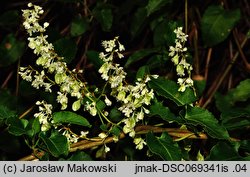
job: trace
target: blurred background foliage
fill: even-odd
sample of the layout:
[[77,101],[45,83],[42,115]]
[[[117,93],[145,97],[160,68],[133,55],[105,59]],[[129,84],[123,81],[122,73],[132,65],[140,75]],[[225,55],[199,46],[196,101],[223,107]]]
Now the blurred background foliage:
[[[179,146],[191,148],[186,155],[186,160],[196,160],[198,151],[208,160],[249,160],[250,144],[249,136],[250,116],[250,84],[249,77],[250,68],[249,59],[250,53],[248,40],[250,25],[250,2],[246,0],[160,0],[37,0],[31,0],[32,3],[42,6],[45,11],[41,21],[46,21],[50,23],[47,33],[49,37],[49,41],[53,43],[58,54],[64,57],[70,68],[83,69],[84,73],[82,78],[91,84],[99,86],[103,84],[97,71],[103,62],[97,56],[102,49],[100,44],[102,40],[108,40],[118,36],[120,41],[126,46],[125,59],[121,61],[128,73],[128,79],[132,81],[135,75],[138,77],[148,72],[160,75],[175,81],[175,69],[168,55],[168,47],[174,44],[175,36],[173,32],[177,26],[183,26],[185,31],[189,36],[188,42],[189,58],[194,67],[193,76],[198,96],[197,104],[213,113],[221,124],[230,132],[230,136],[238,140],[230,143],[216,140],[195,140],[183,142],[179,142]],[[25,120],[16,121],[16,117],[24,117],[30,120],[35,111],[34,104],[37,100],[44,99],[56,106],[56,95],[44,93],[31,87],[29,83],[21,80],[17,73],[19,66],[34,65],[35,57],[27,46],[27,36],[22,24],[21,9],[26,9],[28,1],[12,0],[1,0],[0,5],[0,148],[0,160],[17,160],[31,153],[31,149],[27,145],[29,135],[26,131],[40,131],[36,121],[25,122]],[[103,149],[92,149],[86,152],[78,151],[65,157],[60,157],[60,160],[89,160],[93,159],[112,160],[157,160],[161,158],[150,155],[146,156],[146,150],[136,151],[128,138],[112,146],[112,151],[106,156],[102,156]],[[164,110],[158,102],[156,106],[150,109],[159,117],[164,118]],[[173,102],[169,101],[163,103],[178,113],[179,109]],[[159,141],[171,141],[167,135],[163,134]],[[146,137],[153,141],[155,136],[149,133]],[[116,117],[120,113],[113,109],[112,114]],[[10,123],[16,127],[9,127]],[[150,147],[153,152],[154,147]]]

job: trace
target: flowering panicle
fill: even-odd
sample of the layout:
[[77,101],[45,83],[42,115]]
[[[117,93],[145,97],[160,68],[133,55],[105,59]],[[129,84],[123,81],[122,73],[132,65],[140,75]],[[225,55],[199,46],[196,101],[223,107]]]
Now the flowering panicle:
[[[29,35],[28,41],[29,41],[28,45],[34,52],[38,57],[36,64],[40,66],[44,69],[40,72],[36,71],[30,67],[20,67],[20,71],[19,73],[23,79],[27,81],[32,82],[32,86],[37,89],[44,87],[46,91],[51,92],[51,85],[59,85],[60,89],[57,93],[57,102],[61,104],[62,111],[68,107],[68,96],[75,97],[77,100],[72,104],[72,108],[75,112],[81,107],[83,95],[87,95],[82,93],[87,92],[84,83],[77,79],[77,73],[68,69],[67,64],[63,61],[63,57],[60,57],[55,53],[53,45],[47,41],[48,36],[43,34],[46,32],[46,28],[50,25],[46,22],[41,26],[39,23],[39,18],[44,12],[41,7],[29,3],[28,6],[32,9],[22,10],[23,14],[24,20],[23,24],[26,30]],[[54,74],[54,80],[48,78],[45,74],[45,70],[49,73]],[[86,109],[89,110],[93,116],[93,109]],[[49,82],[45,82],[46,78]]]
[[[172,61],[176,66],[176,70],[177,74],[179,77],[177,81],[177,82],[180,86],[179,90],[177,90],[183,92],[185,91],[187,87],[193,87],[193,81],[191,78],[191,71],[193,70],[192,65],[187,62],[186,59],[187,55],[185,54],[188,48],[184,47],[187,40],[188,35],[182,32],[183,27],[178,27],[178,28],[174,30],[174,32],[176,35],[175,43],[175,47],[171,46],[170,45],[169,52],[169,56],[172,57]],[[188,75],[186,78],[186,71]]]
[[[137,79],[136,85],[125,84],[125,79],[127,74],[122,67],[118,64],[114,63],[114,58],[116,57],[120,58],[120,59],[124,57],[121,52],[125,50],[124,46],[118,41],[118,37],[116,37],[112,40],[102,42],[102,46],[104,47],[106,53],[101,52],[99,56],[105,63],[100,67],[99,72],[101,75],[101,77],[109,83],[112,89],[111,95],[115,97],[117,101],[122,103],[118,109],[126,116],[123,120],[124,124],[125,124],[123,128],[124,133],[129,133],[130,137],[135,137],[135,133],[134,128],[136,125],[136,123],[144,119],[144,115],[149,113],[149,110],[144,107],[150,104],[150,102],[154,97],[154,93],[152,89],[150,91],[147,87],[146,83],[150,80],[150,76],[146,76],[144,79],[140,78]],[[137,140],[136,145],[141,144],[137,147],[143,147],[144,141],[140,144]],[[157,77],[156,75],[152,77]]]

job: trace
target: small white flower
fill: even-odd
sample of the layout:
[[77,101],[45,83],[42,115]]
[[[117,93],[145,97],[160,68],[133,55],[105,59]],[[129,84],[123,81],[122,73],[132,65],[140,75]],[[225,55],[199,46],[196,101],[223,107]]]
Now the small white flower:
[[106,145],[105,143],[104,148],[105,153],[109,152],[110,150],[111,149],[107,146]]
[[103,133],[101,133],[97,136],[100,137],[102,139],[106,138],[108,136],[106,134],[102,132]]
[[89,134],[89,131],[83,131],[79,132],[81,133],[80,137],[82,138],[86,138],[87,134]]
[[112,104],[112,103],[105,94],[105,100],[104,100],[106,105],[109,106],[113,105]]
[[147,144],[146,143],[141,137],[136,137],[135,139],[134,137],[134,142],[136,145],[136,149],[140,149],[139,150],[143,149],[143,146]]

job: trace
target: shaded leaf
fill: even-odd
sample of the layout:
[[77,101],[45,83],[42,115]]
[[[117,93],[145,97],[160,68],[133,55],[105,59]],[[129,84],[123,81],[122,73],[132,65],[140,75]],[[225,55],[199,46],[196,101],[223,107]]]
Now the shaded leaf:
[[32,137],[36,134],[40,132],[41,128],[40,124],[39,119],[35,118],[37,119],[34,119],[30,120],[28,126],[26,128],[26,134],[31,137]]
[[239,9],[233,10],[224,10],[222,6],[209,6],[205,12],[202,18],[201,24],[201,28],[203,40],[207,46],[212,46],[217,44],[221,42],[226,39],[235,25],[240,19],[241,15]]
[[0,16],[0,27],[4,28],[9,27],[16,27],[19,23],[19,13],[18,15],[19,11],[17,10],[9,10],[11,11],[7,11]]
[[240,161],[245,160],[237,153],[234,148],[227,143],[223,142],[219,142],[211,149],[210,154],[206,159],[206,160],[211,161]]
[[99,57],[99,52],[92,50],[88,50],[90,51],[87,51],[86,55],[88,59],[92,64],[93,62],[94,67],[97,69],[99,69],[102,65],[104,63],[103,60],[102,61]]
[[146,5],[147,12],[147,16],[151,15],[153,13],[158,10],[162,7],[166,5],[167,4],[173,3],[172,2],[172,0],[149,0],[148,3],[147,7]]
[[220,110],[222,123],[227,129],[235,129],[250,125],[250,119],[249,121],[250,113],[250,106],[247,102],[247,101],[250,97],[250,92],[249,94],[250,86],[250,79],[246,79],[246,80],[240,82],[240,84],[235,88],[230,90],[226,95],[222,95],[218,93],[215,95],[217,108]]
[[227,111],[232,107],[235,106],[235,103],[240,101],[243,102],[250,98],[250,91],[249,93],[250,87],[250,79],[246,79],[246,80],[240,82],[240,84],[235,88],[230,90],[227,94],[222,96],[223,95],[217,94],[216,97],[216,105],[218,109],[222,112]]
[[133,17],[130,28],[130,31],[133,37],[135,37],[138,33],[139,35],[139,33],[145,25],[146,24],[146,20],[147,14],[146,9],[143,7],[139,8],[138,8],[134,15],[134,19]]
[[137,51],[132,54],[127,60],[126,65],[125,63],[124,67],[127,68],[132,64],[144,58],[145,57],[158,51],[158,49],[143,49],[138,51]]
[[176,34],[174,32],[175,29],[179,26],[181,25],[176,22],[172,21],[169,22],[168,20],[163,20],[162,22],[157,25],[156,26],[154,30],[154,34],[153,39],[155,47],[156,46],[170,45],[174,45],[176,37]]
[[78,125],[82,126],[91,127],[91,126],[87,119],[82,116],[79,115],[73,112],[67,111],[59,111],[61,112],[57,112],[53,113],[52,118],[53,119],[55,123],[66,123]]
[[87,20],[83,18],[77,18],[73,19],[73,20],[71,24],[71,28],[70,32],[72,36],[78,36],[83,34],[87,31],[89,26]]
[[164,106],[161,102],[156,101],[150,106],[149,111],[150,109],[150,116],[158,116],[163,119],[163,120],[168,122],[172,122],[172,121],[180,123],[184,123],[184,121],[179,118],[181,117],[176,117],[170,110],[169,108]]
[[193,91],[189,88],[187,88],[185,92],[179,92],[178,90],[179,86],[173,81],[161,78],[157,78],[159,79],[154,79],[149,82],[149,87],[153,89],[159,95],[172,100],[173,101],[179,106],[181,106],[192,103],[196,100],[196,97],[194,95]]
[[176,161],[181,160],[181,152],[179,148],[177,143],[173,142],[172,138],[166,133],[167,132],[162,133],[161,137],[157,137],[151,132],[149,132],[146,136],[146,141],[150,151],[158,155],[164,160],[172,161]]
[[24,119],[20,119],[17,117],[11,117],[6,120],[6,124],[8,125],[8,129],[9,133],[14,135],[16,136],[20,136],[24,134],[26,134],[26,128],[29,122],[27,121],[29,120]]
[[113,21],[113,17],[112,10],[109,8],[100,8],[98,7],[93,10],[93,13],[98,22],[100,23],[103,30],[104,31],[110,31],[110,30],[112,26]]
[[218,123],[217,119],[214,117],[212,113],[205,109],[198,107],[188,107],[187,110],[185,117],[186,120],[188,120],[188,123],[195,125],[201,125],[204,129],[211,137],[221,139],[228,139],[229,137],[229,135],[226,129]]
[[66,38],[62,38],[58,40],[54,43],[54,45],[55,49],[59,56],[64,57],[64,61],[69,64],[75,57],[77,50],[77,46],[74,40]]
[[78,151],[74,153],[71,157],[66,160],[68,161],[92,161],[93,160],[90,155],[82,151]]
[[16,112],[11,110],[7,107],[3,105],[0,104],[0,120],[3,120],[8,118],[13,117],[16,115]]
[[17,40],[14,34],[10,34],[5,37],[0,45],[0,57],[1,55],[0,61],[0,65],[8,66],[8,65],[12,64],[18,60],[22,55],[24,51],[25,45],[26,44],[22,41]]
[[140,67],[137,72],[136,75],[136,79],[143,78],[144,78],[144,76],[149,74],[149,68],[146,64],[145,66]]
[[122,111],[119,111],[117,107],[113,107],[115,108],[112,108],[109,114],[109,119],[113,122],[117,122],[121,121],[121,120],[123,116],[121,112]]
[[69,147],[67,139],[64,135],[62,135],[55,131],[56,132],[52,132],[51,136],[48,138],[43,134],[41,132],[40,137],[45,144],[48,149],[49,152],[55,157],[59,157],[61,155],[67,155],[69,150]]
[[113,126],[110,132],[111,133],[114,135],[119,137],[119,136],[121,132],[121,130],[119,126]]

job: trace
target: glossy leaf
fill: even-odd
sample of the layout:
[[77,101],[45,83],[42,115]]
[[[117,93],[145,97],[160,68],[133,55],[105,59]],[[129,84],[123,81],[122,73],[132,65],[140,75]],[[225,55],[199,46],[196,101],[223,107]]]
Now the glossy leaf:
[[202,18],[201,24],[201,28],[203,40],[207,46],[212,46],[217,44],[225,40],[228,36],[235,25],[240,19],[241,15],[239,9],[233,10],[224,10],[222,6],[209,6],[205,12]]
[[150,107],[150,116],[158,116],[163,119],[163,120],[168,122],[172,122],[175,121],[173,122],[183,123],[184,121],[179,118],[181,117],[176,117],[170,110],[169,108],[164,106],[161,102],[155,101]]
[[57,112],[53,113],[52,117],[55,123],[66,123],[78,125],[82,126],[91,127],[91,126],[87,119],[82,116],[77,114],[73,112],[67,111],[59,111],[61,112]]
[[192,103],[196,100],[196,97],[194,95],[193,90],[192,90],[189,88],[187,88],[185,92],[179,92],[178,90],[179,86],[173,81],[161,78],[157,78],[159,79],[154,79],[149,82],[149,87],[153,89],[157,94],[173,101],[179,106],[181,106]]
[[45,144],[48,149],[49,152],[55,157],[59,157],[61,155],[67,155],[69,151],[69,147],[68,142],[66,137],[57,132],[53,132],[49,138],[48,138],[43,134],[41,132],[40,137]]
[[172,138],[166,133],[162,133],[161,137],[157,137],[151,132],[149,132],[146,136],[146,141],[149,148],[151,152],[158,155],[164,160],[173,161],[177,161],[181,160],[181,152],[179,148],[177,143],[173,142]]
[[145,66],[140,67],[137,72],[136,75],[136,79],[140,78],[144,78],[146,74],[147,76],[149,73],[149,68],[146,64]]
[[237,153],[234,148],[227,143],[225,142],[219,142],[212,148],[210,154],[206,159],[206,160],[213,161],[241,161],[244,159]]
[[197,125],[201,125],[204,129],[211,137],[221,139],[228,139],[229,137],[229,135],[227,131],[223,126],[219,124],[217,119],[214,117],[212,113],[205,109],[198,107],[188,107],[187,110],[185,117],[189,124]]

